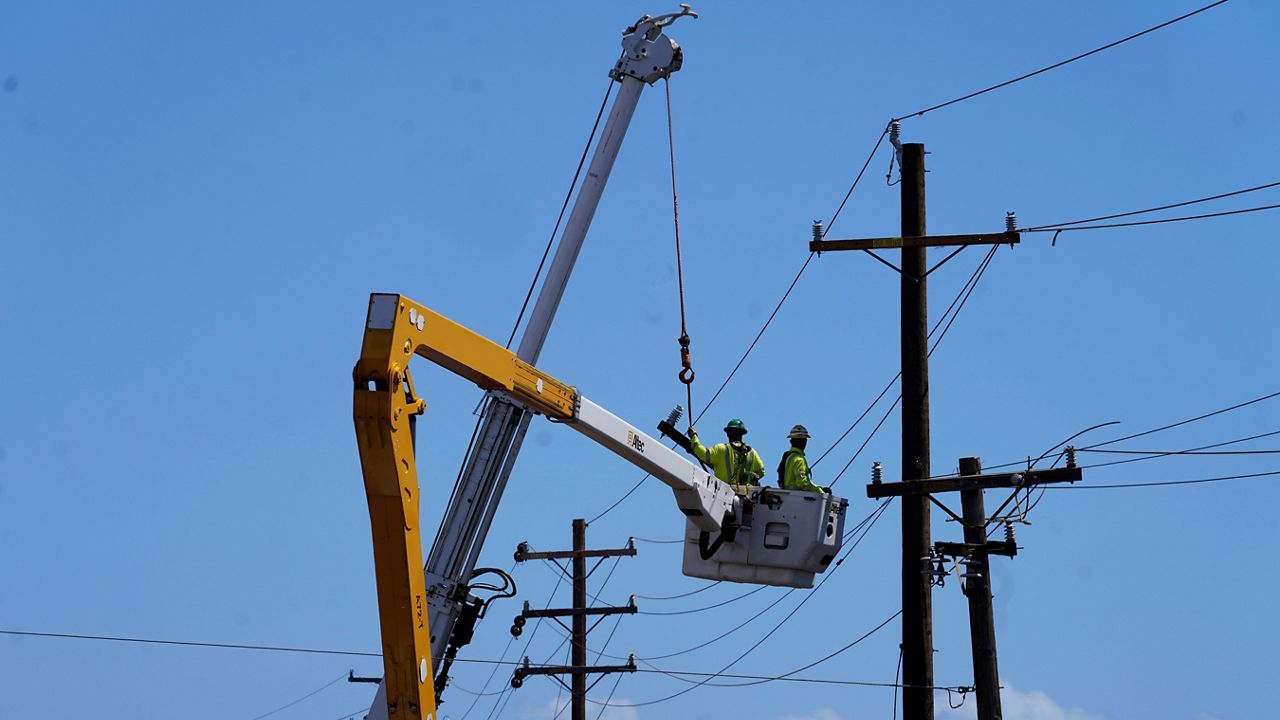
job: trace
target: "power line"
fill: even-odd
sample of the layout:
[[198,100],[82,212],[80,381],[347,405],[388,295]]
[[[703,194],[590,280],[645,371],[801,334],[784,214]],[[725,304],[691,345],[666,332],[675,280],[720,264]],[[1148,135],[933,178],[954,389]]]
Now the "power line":
[[[988,268],[999,246],[993,245],[952,301],[949,307],[934,325],[926,337],[930,339],[941,326],[941,332],[928,351],[930,358],[944,338]],[[846,464],[831,481],[832,488],[861,454],[888,419],[901,400],[900,393]],[[901,376],[899,371],[872,404],[838,440],[837,444],[845,438],[853,428],[870,411]],[[818,459],[826,456],[834,446]]]
[[640,615],[659,616],[676,616],[693,614],[722,607],[755,594],[765,589],[770,586],[764,585],[760,586],[726,600],[710,605],[698,608],[676,611],[637,611]]
[[132,643],[195,647],[301,653],[369,657],[381,657],[381,653],[282,646],[171,640],[133,637],[11,630],[0,630],[0,635],[107,641]]
[[584,148],[556,221],[547,243],[508,340],[505,347],[510,348],[536,286],[573,194],[605,110],[615,82],[611,78],[596,117],[587,142]]
[[1213,417],[1275,398],[1280,396],[1280,391],[1263,395],[1253,399],[1206,413],[1187,419],[1140,432],[1078,448],[1078,450],[1090,450],[1157,433]]
[[1233,480],[1273,476],[1280,475],[1280,471],[1234,475],[1188,480],[1108,484],[1100,485],[1077,484],[1044,486],[1042,489],[1056,490],[1061,489],[1105,489],[1151,487],[1199,484]]
[[[775,676],[760,676],[725,674],[677,672],[667,671],[657,668],[650,663],[646,662],[655,671],[686,682],[697,684],[680,676],[688,675],[693,676],[732,678],[749,678],[750,682],[734,683],[707,683],[716,687],[743,687],[779,681],[814,682],[825,682],[817,679],[792,679],[796,674],[833,658],[857,645],[871,636],[902,614],[900,609],[852,642],[818,660],[784,674]],[[856,681],[829,681],[836,684],[859,685],[881,687],[891,687],[896,685],[880,682]]]
[[[715,637],[691,647],[676,651],[658,655],[649,655],[638,659],[650,661],[667,659],[690,653],[716,643],[741,629],[771,610],[796,591],[792,588],[780,595],[771,603],[734,627]],[[878,506],[844,535],[843,540],[847,541],[852,536],[877,519],[882,507]],[[616,660],[627,660],[625,657],[600,653],[605,657]],[[837,565],[838,567],[849,554],[847,551]]]
[[348,677],[348,675],[343,674],[301,697],[266,713],[256,716],[251,720],[261,720],[296,705],[325,690]]
[[1228,0],[1217,0],[1217,1],[1193,11],[1081,54],[1011,79],[924,109],[894,119],[899,120],[917,117],[985,94],[1039,75],[1086,58],[1169,26],[1223,4]]
[[1043,225],[1022,229],[1027,232],[1038,231],[1045,231],[1049,229],[1102,221],[1178,208],[1272,188],[1280,185],[1280,181],[1219,194],[1145,209],[1119,213],[1066,222]]
[[634,596],[638,599],[642,599],[652,601],[665,601],[685,598],[705,591],[720,585],[722,581],[716,581],[700,588],[687,592],[666,596],[648,596],[637,594]]
[[[495,717],[495,713],[499,714],[503,711],[512,694],[512,689],[508,683],[503,689],[494,702],[485,720],[491,720]],[[519,656],[527,657],[529,648],[543,622],[543,618],[539,617],[535,623],[533,629],[530,633]],[[564,578],[558,576],[556,582],[544,605],[544,609],[549,608]],[[500,660],[498,664],[504,664]]]
[[[1178,451],[1158,452],[1150,451],[1150,456],[1083,465],[1082,468],[1097,468],[1156,459],[1170,455],[1197,454],[1202,451],[1274,436],[1280,435],[1280,430],[1188,448]],[[1076,452],[1108,452],[1096,448],[1123,440],[1146,435],[1212,416],[1257,402],[1256,400],[1157,429],[1087,447],[1076,448]],[[1022,465],[1033,466],[1059,447],[1083,433],[1078,433],[1067,440],[1051,448],[1033,462],[1029,456],[1024,460],[1019,460],[986,466],[987,470],[1004,468]],[[954,472],[930,477],[932,479],[955,477]],[[1089,429],[1119,423],[1112,421]],[[1063,453],[1059,453],[1057,458],[1061,459]]]
[[1160,219],[1089,225],[1082,225],[1070,227],[1049,227],[1023,230],[1023,232],[1052,232],[1056,233],[1102,229],[1142,226],[1205,219],[1264,211],[1280,208],[1280,204],[1267,205],[1220,212]]
[[891,503],[890,499],[880,504],[871,521],[858,539],[837,561],[827,574],[810,593],[805,596],[788,614],[758,641],[732,661],[715,673],[710,674],[703,680],[699,681],[685,689],[664,697],[644,702],[613,705],[617,707],[640,707],[653,705],[665,702],[688,693],[707,683],[735,665],[760,646],[788,621],[834,576],[834,572],[857,547]]
[[1224,451],[1189,450],[1171,451],[1099,449],[1083,451],[1088,452],[1114,454],[1148,455],[1152,458],[1176,455],[1204,455],[1219,456],[1242,455],[1259,455],[1280,454],[1280,449],[1240,450]]
[[[705,415],[745,362],[788,298],[816,254],[810,252],[771,313],[728,375],[694,419],[695,424]],[[856,177],[827,225],[824,236],[839,216],[849,199],[861,180],[888,132],[887,124]],[[605,516],[632,495],[651,475],[646,474],[620,498],[604,510],[588,521],[589,524]]]

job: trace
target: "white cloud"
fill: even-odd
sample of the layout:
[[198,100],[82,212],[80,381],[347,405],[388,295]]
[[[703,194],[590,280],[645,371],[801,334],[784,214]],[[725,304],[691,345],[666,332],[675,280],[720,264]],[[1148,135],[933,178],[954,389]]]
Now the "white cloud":
[[778,720],[841,720],[841,716],[833,709],[829,708],[822,708],[800,715],[794,715],[790,714],[778,717]]
[[[1001,692],[1001,705],[1003,720],[1102,720],[1101,716],[1091,714],[1080,708],[1064,708],[1042,691],[1034,690],[1023,692],[1005,682]],[[944,705],[938,708],[938,717],[948,720],[968,720],[976,717],[976,700],[971,693],[966,699],[964,706],[956,711]],[[945,699],[939,695],[938,701],[945,703]]]

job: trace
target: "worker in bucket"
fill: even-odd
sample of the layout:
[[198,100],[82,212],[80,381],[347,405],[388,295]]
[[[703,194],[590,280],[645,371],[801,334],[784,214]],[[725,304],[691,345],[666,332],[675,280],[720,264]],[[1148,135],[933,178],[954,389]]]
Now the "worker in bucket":
[[827,492],[822,488],[812,483],[810,467],[804,454],[804,450],[810,435],[804,426],[797,424],[792,427],[788,434],[792,447],[785,452],[777,468],[780,487],[784,489],[820,493]]
[[700,443],[696,430],[690,426],[689,433],[690,441],[690,450],[697,459],[711,466],[713,474],[720,480],[733,485],[738,492],[745,492],[745,486],[758,485],[760,480],[765,474],[764,464],[758,453],[742,440],[748,431],[741,419],[733,418],[724,427],[728,442],[715,445],[709,449]]

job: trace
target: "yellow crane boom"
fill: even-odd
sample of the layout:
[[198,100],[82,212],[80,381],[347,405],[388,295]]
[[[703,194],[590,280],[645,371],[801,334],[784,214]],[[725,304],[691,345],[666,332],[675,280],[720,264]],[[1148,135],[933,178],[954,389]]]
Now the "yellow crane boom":
[[415,394],[407,367],[413,355],[423,356],[486,389],[500,391],[533,410],[552,417],[566,419],[573,415],[573,390],[519,359],[509,350],[400,295],[376,294],[371,297],[360,357],[354,369],[354,420],[371,521],[388,707],[407,711],[394,717],[435,719],[436,707],[419,518],[420,492],[413,448],[412,418],[425,411],[425,402]]

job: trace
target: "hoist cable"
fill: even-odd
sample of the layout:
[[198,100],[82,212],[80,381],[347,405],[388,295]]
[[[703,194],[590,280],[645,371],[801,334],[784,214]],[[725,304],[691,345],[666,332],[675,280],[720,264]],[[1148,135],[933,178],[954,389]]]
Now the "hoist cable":
[[687,332],[686,309],[683,280],[681,237],[679,216],[674,143],[673,117],[669,78],[664,78],[670,169],[674,233],[681,333],[678,342],[680,346],[681,369],[677,376],[686,389],[686,406],[689,429],[693,427],[692,385],[696,375],[691,365],[690,340]]

